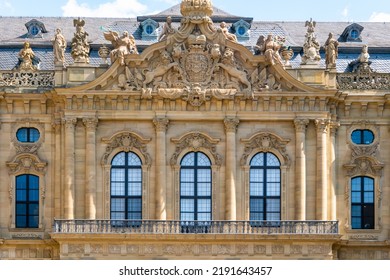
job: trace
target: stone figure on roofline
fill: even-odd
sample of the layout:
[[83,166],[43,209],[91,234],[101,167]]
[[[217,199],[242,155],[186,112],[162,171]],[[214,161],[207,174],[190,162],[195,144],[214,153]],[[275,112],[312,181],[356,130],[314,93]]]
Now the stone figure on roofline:
[[53,44],[54,61],[55,65],[59,65],[63,66],[65,62],[65,52],[67,45],[67,43],[64,36],[62,35],[61,30],[62,29],[57,28],[56,31],[56,33],[53,39],[51,40]]
[[228,27],[227,29],[227,24],[225,22],[221,22],[220,27],[222,31],[222,32],[227,40],[234,42],[237,42],[237,38],[236,35],[233,34],[229,32]]
[[370,56],[368,52],[368,47],[367,45],[363,45],[361,52],[361,53],[357,59],[349,63],[349,67],[351,67],[353,73],[354,72],[363,72],[361,71],[370,72],[368,73],[373,72],[373,71],[370,66],[372,62],[370,61],[369,60]]
[[20,50],[19,55],[19,61],[16,67],[15,68],[22,71],[33,71],[38,69],[38,66],[40,62],[40,59],[35,56],[35,54],[31,48],[29,42],[25,42],[24,44],[24,48]]
[[119,59],[120,65],[125,65],[125,61],[124,59],[126,54],[138,54],[138,53],[134,37],[131,35],[126,31],[124,31],[122,36],[119,36],[117,32],[113,31],[108,31],[110,32],[105,32],[104,35],[105,39],[111,41],[112,45],[114,46],[114,50],[111,51],[110,54],[111,63],[113,63],[118,59]]
[[336,60],[338,56],[338,46],[339,44],[337,40],[335,39],[334,38],[332,33],[329,33],[329,36],[326,42],[324,47],[325,49],[326,58],[325,60],[326,64],[326,68],[335,68],[336,66]]
[[166,20],[166,22],[163,26],[161,33],[159,36],[158,41],[162,41],[167,39],[167,37],[175,33],[176,31],[172,26],[172,20],[171,16],[168,16]]
[[305,41],[303,47],[304,55],[303,53],[301,65],[302,64],[303,65],[309,64],[307,65],[318,65],[321,58],[319,53],[320,49],[320,45],[317,40],[316,37],[315,30],[316,22],[311,19],[309,20],[311,21],[306,21],[305,27],[307,27],[307,32],[305,36]]
[[255,53],[258,54],[265,55],[267,62],[268,62],[272,65],[278,64],[282,64],[283,66],[282,60],[279,53],[282,46],[285,41],[285,39],[278,36],[275,37],[271,34],[269,34],[265,40],[264,36],[260,36],[256,44],[255,49]]
[[79,19],[74,19],[73,23],[76,28],[76,31],[72,40],[72,49],[71,53],[72,57],[76,63],[89,63],[89,58],[90,46],[88,42],[88,38],[89,34],[84,30],[85,22],[85,21],[78,18]]

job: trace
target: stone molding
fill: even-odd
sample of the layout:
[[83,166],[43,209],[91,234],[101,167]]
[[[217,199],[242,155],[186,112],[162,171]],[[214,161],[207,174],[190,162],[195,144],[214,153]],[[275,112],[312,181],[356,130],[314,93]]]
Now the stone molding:
[[166,132],[168,128],[169,123],[169,119],[167,118],[157,118],[157,117],[153,119],[153,123],[155,127],[157,133],[158,132]]
[[236,133],[237,131],[238,126],[240,122],[238,118],[234,118],[226,117],[224,120],[224,124],[226,133]]
[[88,131],[95,131],[97,128],[99,120],[96,118],[83,118],[83,123]]
[[297,133],[298,132],[305,133],[307,128],[308,123],[309,125],[309,120],[307,119],[295,119],[294,122],[295,128]]

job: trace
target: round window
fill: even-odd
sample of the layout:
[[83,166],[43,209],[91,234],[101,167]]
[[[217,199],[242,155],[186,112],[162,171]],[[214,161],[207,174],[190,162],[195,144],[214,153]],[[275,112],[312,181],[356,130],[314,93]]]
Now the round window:
[[353,143],[359,145],[369,145],[373,143],[375,139],[374,133],[370,130],[356,130],[352,132],[351,138]]
[[31,35],[35,36],[39,34],[40,31],[38,27],[34,25],[32,26],[31,26],[29,30]]
[[240,36],[244,36],[247,31],[247,30],[244,26],[240,26],[237,31],[238,35]]
[[34,128],[21,128],[17,130],[16,136],[18,141],[24,143],[34,143],[38,141],[40,137],[40,133],[38,129]]
[[145,28],[145,33],[149,35],[151,35],[154,31],[154,27],[151,25],[147,25]]
[[354,29],[354,30],[351,31],[350,35],[352,39],[358,39],[359,37],[359,32],[358,31]]

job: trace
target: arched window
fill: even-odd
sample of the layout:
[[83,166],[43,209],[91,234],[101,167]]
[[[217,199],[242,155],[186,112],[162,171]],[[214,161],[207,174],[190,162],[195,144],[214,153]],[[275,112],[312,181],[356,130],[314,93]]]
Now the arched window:
[[212,217],[211,210],[212,208],[211,203],[212,182],[211,163],[209,158],[205,154],[198,152],[192,152],[183,157],[181,162],[180,177],[180,219],[183,221],[210,221]]
[[273,153],[258,153],[251,159],[250,166],[250,183],[249,187],[250,191],[250,220],[281,220],[281,180],[280,161]]
[[111,192],[111,208],[110,213],[111,219],[117,219],[140,220],[142,219],[142,166],[140,158],[135,153],[129,152],[130,153],[122,152],[114,157],[111,164],[111,182],[110,186]]
[[20,175],[16,177],[16,212],[16,220],[15,222],[16,228],[38,228],[39,222],[39,177],[34,175]]
[[374,179],[367,177],[356,177],[352,178],[351,185],[351,215],[352,229],[374,229],[375,227],[374,222],[375,218],[374,203]]

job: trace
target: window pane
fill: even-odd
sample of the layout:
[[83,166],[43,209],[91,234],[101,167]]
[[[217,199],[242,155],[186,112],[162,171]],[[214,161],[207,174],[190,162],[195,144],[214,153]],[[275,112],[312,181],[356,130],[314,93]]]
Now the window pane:
[[16,190],[16,201],[18,202],[23,201],[27,201],[27,191],[25,190]]
[[133,166],[141,166],[142,164],[140,158],[134,153],[128,153],[128,165]]
[[361,206],[359,205],[352,205],[351,210],[351,212],[352,216],[356,217],[360,217],[361,215]]
[[131,196],[142,196],[142,184],[140,183],[129,183],[128,186],[129,184],[128,191],[128,195]]
[[111,171],[111,181],[114,182],[124,182],[125,180],[125,169],[119,169],[113,168]]
[[30,128],[29,133],[30,133],[30,137],[29,142],[32,142],[33,143],[38,141],[40,137],[40,133],[38,129],[34,128]]
[[280,184],[278,183],[267,183],[267,196],[280,196]]
[[29,187],[31,189],[39,189],[39,177],[34,175],[28,175]]
[[363,133],[363,140],[364,144],[368,145],[374,142],[374,135],[372,131],[368,130],[364,130]]
[[192,153],[188,154],[183,158],[181,162],[181,166],[194,166],[195,164],[195,153]]
[[125,218],[125,213],[123,212],[111,212],[111,219],[124,220]]
[[205,154],[201,153],[197,153],[198,159],[197,157],[198,161],[198,166],[211,166],[211,163],[209,159]]
[[39,190],[30,190],[29,193],[29,201],[31,201],[38,202],[39,200]]
[[140,199],[128,199],[128,207],[130,212],[141,212],[142,210],[142,200]]
[[19,189],[26,189],[27,187],[27,175],[20,175],[22,176],[17,176],[16,179],[16,188]]
[[374,203],[374,193],[372,192],[365,192],[364,195],[364,203]]
[[266,216],[266,220],[269,221],[276,221],[274,220],[279,221],[280,219],[280,213],[267,213]]
[[266,202],[266,208],[267,212],[280,212],[280,200],[278,199],[267,199]]
[[195,211],[194,204],[194,200],[192,199],[182,199],[181,202],[181,211],[184,212],[193,212]]
[[264,180],[264,170],[262,169],[251,169],[250,172],[250,182],[263,182]]
[[182,169],[181,172],[181,182],[194,182],[195,178],[194,171],[193,169]]
[[266,154],[267,158],[267,166],[274,166],[272,167],[280,166],[280,163],[277,157],[274,155],[270,153],[268,153]]
[[280,170],[278,169],[267,169],[266,173],[267,177],[267,182],[280,182]]
[[264,195],[263,188],[263,183],[251,183],[250,186],[250,195],[253,196],[262,196]]
[[209,213],[199,213],[197,217],[197,220],[202,221],[210,221],[211,219],[211,214]]
[[197,173],[198,175],[197,174],[198,183],[205,182],[211,182],[211,170],[209,169],[198,169]]
[[211,201],[208,199],[199,199],[198,202],[198,212],[211,212]]
[[211,183],[198,183],[198,194],[196,195],[201,196],[211,196]]
[[361,178],[359,177],[357,178],[353,178],[351,182],[351,185],[352,191],[361,191]]
[[256,154],[252,159],[250,163],[250,166],[264,166],[264,154],[262,153],[258,153],[260,154]]
[[351,199],[352,203],[361,203],[361,193],[359,192],[352,192],[352,195]]
[[16,203],[16,215],[27,215],[27,209],[26,204],[22,203],[18,203],[17,205]]
[[127,219],[132,220],[142,220],[142,214],[139,212],[131,212],[129,213],[128,214]]
[[129,169],[129,173],[128,180],[130,182],[141,182],[142,180],[142,173],[141,169]]
[[114,196],[124,196],[125,194],[125,183],[111,183],[111,195]]
[[122,152],[118,154],[117,154],[112,161],[112,166],[125,166],[125,154],[126,153]]
[[250,201],[250,211],[253,212],[263,212],[264,210],[263,200],[261,199],[255,199],[251,198]]
[[373,179],[368,177],[364,177],[364,191],[374,191],[374,181]]
[[362,139],[362,131],[360,130],[356,130],[352,132],[351,138],[353,143],[356,144],[362,144],[361,137]]
[[190,221],[194,220],[194,214],[192,213],[181,213],[181,220],[184,221]]
[[16,216],[16,227],[19,228],[26,228],[27,226],[27,216]]
[[192,183],[181,183],[181,196],[194,196],[194,184]]
[[352,217],[352,229],[359,229],[363,228],[361,226],[361,218],[359,217]]
[[252,213],[254,212],[250,213],[250,220],[260,220],[260,221],[264,220],[264,214],[262,212],[258,213]]
[[18,130],[16,134],[17,138],[17,140],[20,142],[27,142],[28,140],[28,132],[27,128],[22,128],[18,129]]
[[29,204],[29,215],[38,216],[39,214],[39,209],[38,204]]
[[117,212],[121,211],[125,211],[125,199],[124,199],[114,198],[116,199],[111,199],[111,211]]

